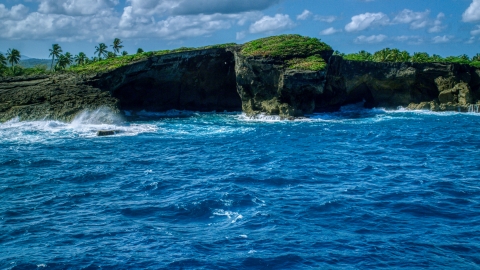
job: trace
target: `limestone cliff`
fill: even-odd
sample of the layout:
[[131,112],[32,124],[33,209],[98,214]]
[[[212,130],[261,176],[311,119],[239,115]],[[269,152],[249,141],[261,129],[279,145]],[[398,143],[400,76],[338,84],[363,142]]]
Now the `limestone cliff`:
[[65,121],[70,121],[80,112],[87,109],[95,109],[101,107],[110,107],[113,111],[136,110],[165,111],[171,109],[203,111],[241,111],[241,102],[236,91],[234,58],[232,53],[224,49],[205,49],[152,57],[108,72],[97,74],[81,75],[73,73],[48,75],[28,77],[0,78],[0,123],[18,116],[22,120],[54,119]]
[[[278,115],[285,118],[303,116],[306,114],[311,114],[315,109],[322,108],[328,108],[331,104],[330,100],[325,99],[324,102],[316,103],[324,94],[324,89],[326,74],[325,70],[315,71],[292,69],[286,67],[283,59],[279,59],[268,57],[246,56],[242,54],[240,50],[235,50],[235,66],[237,89],[239,95],[242,101],[242,109],[248,115],[254,115],[260,113],[264,113],[272,115]],[[327,50],[324,57],[328,59],[333,52]]]
[[480,91],[479,70],[467,65],[448,63],[383,63],[352,61],[348,61],[338,56],[333,56],[330,60],[329,69],[327,76],[326,88],[333,92],[344,93],[344,99],[343,104],[365,101],[365,107],[373,107],[396,108],[400,106],[407,107],[411,109],[451,110],[460,110],[465,111],[468,105],[478,100]]

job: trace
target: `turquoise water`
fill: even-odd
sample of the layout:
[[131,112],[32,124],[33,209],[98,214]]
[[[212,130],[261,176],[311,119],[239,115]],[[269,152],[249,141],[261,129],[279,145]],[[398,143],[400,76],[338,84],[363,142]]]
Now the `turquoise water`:
[[[0,269],[372,269],[399,268],[412,269],[437,268],[480,269],[480,114],[441,113],[371,110],[350,106],[337,113],[313,115],[310,119],[283,121],[267,116],[250,119],[241,114],[201,114],[189,112],[143,113],[141,119],[128,123],[105,110],[85,113],[69,124],[53,121],[19,122],[15,120],[0,125]],[[95,137],[98,129],[116,129],[122,133],[111,137]]]

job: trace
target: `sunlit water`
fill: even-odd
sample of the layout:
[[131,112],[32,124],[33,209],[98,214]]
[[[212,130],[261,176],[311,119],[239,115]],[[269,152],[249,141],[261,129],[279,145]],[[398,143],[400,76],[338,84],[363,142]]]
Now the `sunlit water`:
[[[19,122],[15,119],[0,126],[0,269],[357,269],[388,268],[479,269],[480,262],[480,114],[437,113],[373,110],[350,106],[337,113],[313,115],[310,119],[286,121],[264,116],[250,119],[240,114],[201,114],[186,112],[160,114],[142,113],[141,120],[128,123],[104,110],[82,114],[70,124],[53,121]],[[110,137],[95,137],[98,129],[115,129],[121,133]]]

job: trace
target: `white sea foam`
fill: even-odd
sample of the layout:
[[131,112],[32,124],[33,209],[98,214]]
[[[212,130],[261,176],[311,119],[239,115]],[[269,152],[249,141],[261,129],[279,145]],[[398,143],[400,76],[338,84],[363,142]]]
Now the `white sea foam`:
[[96,137],[97,130],[114,130],[119,132],[115,136],[134,136],[141,133],[152,132],[156,132],[158,128],[154,125],[148,124],[130,124],[125,121],[122,116],[113,112],[107,108],[102,108],[92,111],[85,111],[77,115],[71,123],[67,123],[59,121],[50,120],[36,121],[27,121],[23,122],[19,121],[18,117],[4,123],[0,125],[0,134],[3,140],[33,142],[43,141],[49,138],[49,135],[64,137]]
[[243,218],[244,217],[240,214],[236,212],[228,211],[226,211],[222,209],[218,209],[213,212],[213,215],[220,216],[226,216],[230,221],[231,219],[231,223],[236,223],[238,220]]

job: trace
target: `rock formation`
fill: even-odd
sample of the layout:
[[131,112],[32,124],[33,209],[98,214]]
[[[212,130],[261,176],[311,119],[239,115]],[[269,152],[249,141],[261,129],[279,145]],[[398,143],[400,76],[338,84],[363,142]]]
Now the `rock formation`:
[[223,49],[207,49],[157,56],[124,66],[109,72],[97,74],[81,75],[72,73],[26,77],[0,78],[0,123],[18,116],[22,120],[54,119],[65,121],[70,121],[80,112],[87,109],[91,110],[101,107],[107,107],[116,112],[120,112],[124,110],[137,110],[164,111],[172,109],[200,111],[241,111],[241,101],[236,90],[233,53]]
[[343,105],[365,101],[365,107],[395,108],[402,106],[411,109],[426,109],[436,111],[466,111],[480,99],[480,70],[467,65],[446,63],[383,63],[348,61],[338,56],[331,56],[332,51],[324,51],[321,56],[329,63],[325,71],[298,70],[286,67],[284,60],[266,57],[242,55],[240,48],[194,50],[152,57],[104,73],[84,75],[71,73],[8,78],[0,78],[0,123],[18,117],[22,120],[53,119],[70,121],[82,110],[107,107],[116,112],[127,110],[165,111],[172,109],[200,111],[243,111],[249,115],[261,113],[279,115],[284,118],[298,117],[315,112],[334,111]]

